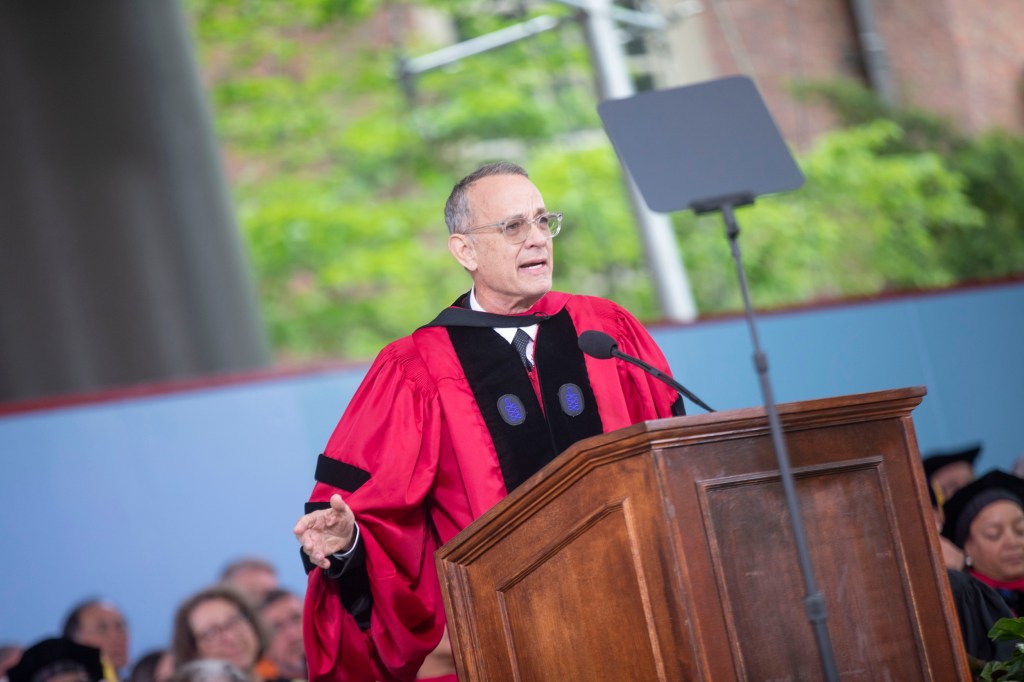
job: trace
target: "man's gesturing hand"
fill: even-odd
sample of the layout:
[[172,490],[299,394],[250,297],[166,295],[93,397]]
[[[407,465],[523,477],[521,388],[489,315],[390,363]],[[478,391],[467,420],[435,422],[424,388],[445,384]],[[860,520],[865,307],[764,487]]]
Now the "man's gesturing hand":
[[330,499],[330,508],[314,511],[301,517],[295,526],[293,532],[312,563],[323,568],[330,568],[330,555],[346,551],[352,546],[355,530],[355,520],[352,511],[339,494],[334,494]]

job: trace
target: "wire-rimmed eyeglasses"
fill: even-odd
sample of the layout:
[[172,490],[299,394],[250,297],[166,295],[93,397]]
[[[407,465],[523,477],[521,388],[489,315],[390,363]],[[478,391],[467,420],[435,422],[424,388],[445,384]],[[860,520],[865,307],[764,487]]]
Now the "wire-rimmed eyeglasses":
[[520,216],[513,217],[499,222],[478,226],[465,230],[466,234],[484,229],[499,228],[506,241],[512,244],[519,244],[526,240],[533,226],[537,225],[552,238],[559,234],[563,217],[563,212],[547,212],[530,219]]

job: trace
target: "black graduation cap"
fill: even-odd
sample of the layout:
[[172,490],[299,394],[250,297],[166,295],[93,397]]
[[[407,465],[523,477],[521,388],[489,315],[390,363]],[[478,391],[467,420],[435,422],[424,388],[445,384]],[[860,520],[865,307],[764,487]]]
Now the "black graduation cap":
[[56,674],[73,671],[82,671],[90,682],[94,682],[105,679],[99,649],[78,643],[66,638],[49,638],[36,643],[25,650],[18,664],[8,671],[9,682],[44,682]]
[[933,452],[923,458],[922,463],[926,477],[930,480],[933,474],[940,469],[946,466],[954,463],[963,461],[973,467],[974,463],[982,448],[982,443],[977,443],[965,448],[953,451]]
[[945,519],[941,533],[962,548],[969,534],[971,522],[987,505],[1000,500],[1011,500],[1024,508],[1024,479],[1000,470],[993,470],[962,488],[947,500],[943,508]]

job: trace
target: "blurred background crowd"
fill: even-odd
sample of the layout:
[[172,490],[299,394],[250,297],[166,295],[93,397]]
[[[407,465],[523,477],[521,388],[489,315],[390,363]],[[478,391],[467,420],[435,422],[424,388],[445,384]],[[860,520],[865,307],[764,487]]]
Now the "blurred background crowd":
[[220,579],[185,599],[168,619],[170,636],[165,645],[130,657],[130,625],[119,605],[99,597],[91,597],[71,606],[59,630],[35,643],[5,643],[0,650],[0,665],[11,682],[94,682],[100,678],[112,682],[274,682],[306,679],[302,634],[302,598],[279,585],[275,567],[261,558],[247,556],[226,566]]
[[[99,597],[89,597],[71,606],[60,627],[35,642],[0,642],[0,682],[294,682],[307,679],[303,639],[303,597],[280,585],[276,568],[267,560],[255,555],[232,560],[224,569],[217,580],[186,597],[166,619],[170,638],[161,646],[131,655],[131,627],[120,605]],[[454,663],[446,637],[424,663],[416,679],[438,682],[455,682]]]

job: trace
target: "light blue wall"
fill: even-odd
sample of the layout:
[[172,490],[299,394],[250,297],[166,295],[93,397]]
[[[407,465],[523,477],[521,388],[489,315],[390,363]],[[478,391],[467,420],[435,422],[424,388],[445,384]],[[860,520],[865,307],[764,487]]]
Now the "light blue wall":
[[[213,579],[228,560],[244,554],[262,554],[277,566],[285,585],[300,591],[305,583],[290,530],[311,487],[314,460],[366,369],[362,368],[260,380],[234,385],[0,416],[0,505],[4,561],[0,561],[0,640],[31,641],[57,630],[68,606],[87,595],[103,595],[122,605],[131,623],[133,656],[168,639],[175,604]],[[923,384],[930,391],[913,415],[922,451],[984,440],[980,468],[1007,467],[1024,452],[1021,417],[1024,412],[1024,283],[1015,283],[760,316],[757,323],[779,402]],[[713,407],[727,409],[761,404],[748,330],[743,318],[653,329],[678,378]]]
[[[1010,466],[1015,458],[1024,455],[1021,416],[1024,412],[1024,284],[1019,283],[829,307],[814,310],[758,316],[758,331],[769,360],[776,401],[783,402],[916,385],[927,386],[928,394],[913,416],[922,452],[982,440],[985,445],[979,467]],[[654,331],[670,359],[674,373],[716,410],[761,404],[749,333],[742,318]]]

